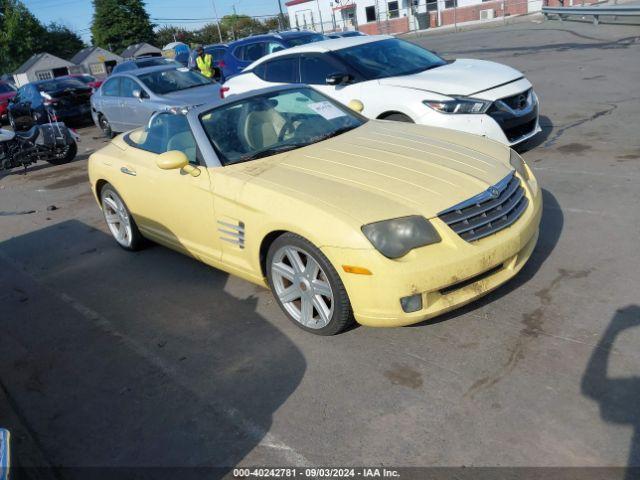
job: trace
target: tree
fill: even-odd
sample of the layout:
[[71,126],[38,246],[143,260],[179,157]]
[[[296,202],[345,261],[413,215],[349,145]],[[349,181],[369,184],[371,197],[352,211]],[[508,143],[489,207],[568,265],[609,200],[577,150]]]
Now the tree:
[[47,33],[45,29],[37,19],[25,6],[20,0],[0,0],[0,73],[10,73],[14,71],[24,62],[34,54],[39,52],[47,45],[46,41]]
[[[196,42],[203,45],[214,44],[220,43],[220,36],[218,32],[218,25],[214,23],[210,23],[203,26],[197,33],[197,38]],[[220,33],[222,36],[223,42],[229,40],[228,32],[224,25],[220,25]]]
[[150,20],[143,0],[93,0],[94,8],[93,24],[91,28],[93,44],[112,51],[121,52],[129,45],[142,42],[153,43],[154,39],[153,25]]
[[161,48],[169,43],[176,41],[186,43],[184,44],[190,45],[196,43],[200,43],[200,38],[199,31],[189,31],[183,28],[165,25],[156,30],[154,44]]
[[65,59],[69,59],[75,55],[80,50],[86,46],[80,37],[66,26],[52,22],[46,28],[46,34],[47,40],[46,47],[48,52],[52,54]]

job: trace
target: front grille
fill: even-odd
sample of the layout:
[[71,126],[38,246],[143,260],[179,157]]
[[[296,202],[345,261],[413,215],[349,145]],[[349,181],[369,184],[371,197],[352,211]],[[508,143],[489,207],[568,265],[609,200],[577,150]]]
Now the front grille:
[[519,93],[512,96],[500,99],[500,101],[504,103],[514,110],[521,110],[528,106],[527,100],[531,93],[531,89],[529,89],[524,92]]
[[528,204],[528,200],[518,178],[513,172],[497,184],[472,198],[438,214],[439,217],[463,239],[470,242],[480,239],[495,233],[511,225],[521,216]]
[[496,100],[486,112],[490,116],[498,123],[510,143],[519,141],[524,136],[531,134],[535,131],[538,115],[538,104],[531,88],[526,91],[507,97]]
[[512,142],[534,131],[536,124],[536,120],[535,118],[525,123],[512,127],[507,127],[503,129],[506,136],[509,141]]

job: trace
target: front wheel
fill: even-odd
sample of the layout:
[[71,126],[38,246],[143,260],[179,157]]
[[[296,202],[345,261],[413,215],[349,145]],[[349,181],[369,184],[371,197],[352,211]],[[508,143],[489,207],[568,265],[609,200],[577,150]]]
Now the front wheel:
[[53,156],[47,160],[50,164],[54,165],[58,165],[65,164],[70,162],[74,159],[77,154],[77,145],[75,141],[70,142],[72,143],[60,148],[57,148],[54,152]]
[[299,327],[309,332],[319,335],[334,335],[344,330],[353,323],[353,316],[349,299],[345,288],[334,267],[319,249],[302,237],[291,233],[286,233],[276,239],[270,247],[267,257],[267,274],[270,287],[282,310]]
[[112,185],[106,184],[102,189],[100,193],[100,197],[103,213],[109,229],[113,237],[122,248],[133,251],[138,250],[143,244],[144,239],[140,233],[134,220],[121,197]]
[[99,114],[98,119],[99,126],[105,138],[110,139],[114,137],[114,133],[110,124],[106,116],[102,114]]

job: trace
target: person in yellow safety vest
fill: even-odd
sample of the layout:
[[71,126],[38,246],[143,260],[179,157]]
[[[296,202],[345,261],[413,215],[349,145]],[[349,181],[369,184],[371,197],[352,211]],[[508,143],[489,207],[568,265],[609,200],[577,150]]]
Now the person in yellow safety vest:
[[212,78],[214,73],[213,61],[211,54],[205,54],[203,47],[199,46],[197,49],[196,65],[201,74],[208,78]]

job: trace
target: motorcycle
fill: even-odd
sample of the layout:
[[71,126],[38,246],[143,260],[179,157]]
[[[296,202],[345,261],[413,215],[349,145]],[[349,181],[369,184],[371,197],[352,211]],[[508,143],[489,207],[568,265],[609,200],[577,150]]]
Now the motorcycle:
[[26,172],[27,166],[41,160],[46,161],[54,165],[58,165],[70,162],[74,159],[77,153],[77,143],[81,138],[63,123],[50,121],[48,124],[35,125],[27,131],[22,132],[0,129],[0,171],[22,166]]

